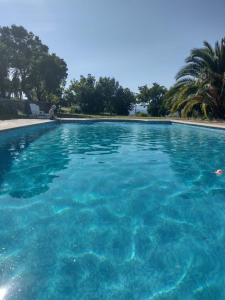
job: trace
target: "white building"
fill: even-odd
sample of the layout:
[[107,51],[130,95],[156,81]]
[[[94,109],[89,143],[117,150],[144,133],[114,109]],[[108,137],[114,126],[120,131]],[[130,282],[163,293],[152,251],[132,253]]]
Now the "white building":
[[134,105],[132,109],[132,110],[129,111],[129,115],[136,115],[138,113],[143,113],[148,114],[147,108],[147,104],[145,103],[138,103]]

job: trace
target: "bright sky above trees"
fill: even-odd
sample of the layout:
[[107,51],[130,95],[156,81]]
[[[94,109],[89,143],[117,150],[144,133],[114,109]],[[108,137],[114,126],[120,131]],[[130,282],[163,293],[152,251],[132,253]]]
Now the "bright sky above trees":
[[138,86],[157,82],[168,87],[174,83],[174,76],[183,64],[191,49],[195,47],[201,47],[204,39],[212,43],[225,36],[225,0],[219,0],[107,0],[66,0],[62,1],[54,0],[0,0],[0,26],[15,24],[21,25],[39,35],[43,42],[47,44],[51,51],[64,58],[68,65],[69,71],[69,79],[78,78],[81,74],[86,75],[90,73],[96,76],[113,76],[123,85],[137,91]]

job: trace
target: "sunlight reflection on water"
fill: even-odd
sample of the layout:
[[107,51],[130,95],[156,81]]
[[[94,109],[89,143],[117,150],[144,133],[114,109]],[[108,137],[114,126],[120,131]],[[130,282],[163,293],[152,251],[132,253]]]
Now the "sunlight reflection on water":
[[6,300],[6,298],[5,298],[8,293],[8,288],[6,287],[1,287],[0,290],[0,300]]

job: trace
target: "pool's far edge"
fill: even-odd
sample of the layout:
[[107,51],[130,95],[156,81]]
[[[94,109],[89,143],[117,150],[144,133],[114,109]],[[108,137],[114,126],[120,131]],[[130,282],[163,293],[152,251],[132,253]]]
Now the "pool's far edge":
[[56,120],[36,119],[16,119],[10,120],[0,121],[0,132],[10,131],[15,129],[38,126],[53,123],[53,124],[62,123],[80,123],[111,122],[133,122],[137,123],[160,124],[166,124],[168,125],[177,124],[193,126],[209,128],[214,129],[220,129],[225,130],[225,123],[207,122],[198,122],[190,120],[186,121],[187,120],[167,119],[153,119],[131,118],[133,119],[125,118],[109,118],[105,117],[103,118],[60,118]]

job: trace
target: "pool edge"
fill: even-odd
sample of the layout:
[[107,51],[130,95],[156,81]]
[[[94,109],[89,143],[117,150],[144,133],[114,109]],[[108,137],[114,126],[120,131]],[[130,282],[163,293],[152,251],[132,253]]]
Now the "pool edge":
[[[15,124],[11,126],[3,128],[0,128],[0,134],[3,133],[12,131],[25,128],[39,127],[40,126],[48,125],[52,124],[53,125],[59,123],[57,120],[46,120],[40,119],[40,121],[39,122],[23,124]],[[13,122],[15,120],[9,120]],[[28,119],[27,119],[28,121],[30,120]],[[18,120],[17,118],[16,120]]]
[[114,122],[118,122],[137,123],[156,124],[173,125],[173,124],[193,126],[196,127],[200,127],[212,129],[225,130],[225,123],[216,124],[216,123],[188,121],[173,119],[142,119],[114,118],[59,118],[55,120],[32,119],[33,121],[29,119],[22,119],[22,125],[17,121],[20,119],[10,120],[7,121],[12,124],[2,128],[0,126],[0,134],[4,132],[30,127],[33,127],[50,124],[55,124],[55,125],[59,124],[70,123],[81,123]]

